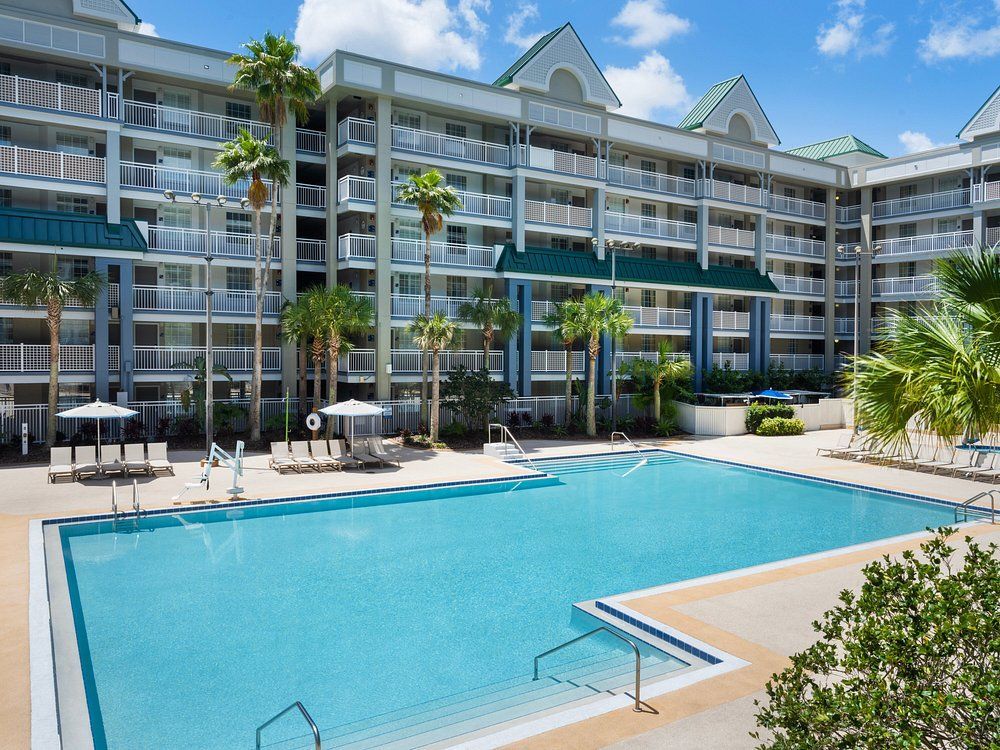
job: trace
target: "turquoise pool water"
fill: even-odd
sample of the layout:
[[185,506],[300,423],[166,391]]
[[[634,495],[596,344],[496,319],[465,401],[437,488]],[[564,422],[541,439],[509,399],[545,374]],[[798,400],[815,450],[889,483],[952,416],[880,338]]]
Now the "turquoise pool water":
[[[586,673],[592,681],[627,679],[627,656],[610,641],[580,644],[547,665],[551,682],[530,684],[532,657],[594,625],[571,607],[579,601],[905,533],[952,522],[950,509],[872,493],[662,454],[623,478],[631,464],[543,463],[558,479],[549,483],[456,488],[151,517],[135,532],[113,532],[107,521],[60,527],[97,749],[253,748],[254,727],[296,699],[303,701],[324,733],[324,747],[409,747],[477,726],[475,705],[490,701],[510,718],[531,705],[524,691],[542,688],[557,702],[567,684],[560,676]],[[302,726],[290,717],[268,733],[283,747],[303,747]],[[650,648],[643,657],[659,674],[685,665]]]

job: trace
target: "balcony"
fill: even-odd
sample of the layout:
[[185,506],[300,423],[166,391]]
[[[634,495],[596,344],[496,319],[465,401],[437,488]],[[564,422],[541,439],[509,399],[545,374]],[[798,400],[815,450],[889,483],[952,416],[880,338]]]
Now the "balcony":
[[93,89],[9,75],[0,75],[0,102],[20,106],[53,110],[75,114],[99,117],[103,115],[101,104],[101,90]]
[[[618,366],[628,362],[640,359],[656,363],[659,361],[659,351],[620,351],[615,354]],[[668,352],[665,357],[670,361],[690,361],[690,352]]]
[[[204,288],[155,286],[138,285],[133,287],[133,306],[136,311],[204,313],[206,309],[206,297]],[[251,290],[214,289],[212,298],[213,312],[217,314],[254,315],[256,307],[256,293]],[[277,292],[265,292],[264,315],[279,315],[282,304],[282,295]]]
[[[566,374],[566,352],[562,350],[547,351],[531,350],[531,372],[536,373],[553,373]],[[571,351],[570,356],[571,373],[583,374],[585,368],[585,351]]]
[[826,220],[826,205],[819,202],[771,194],[769,200],[770,211],[801,217],[820,220]]
[[724,368],[727,364],[731,369],[741,371],[747,371],[749,368],[749,353],[713,352],[713,367]]
[[[636,327],[649,328],[672,328],[689,330],[691,323],[691,312],[687,309],[633,306],[624,306],[623,308],[626,313],[630,314]],[[532,300],[531,316],[532,322],[543,322],[548,315],[556,311],[556,303],[548,301]]]
[[[461,207],[455,211],[455,215],[465,215],[496,219],[511,220],[511,198],[501,196],[455,190],[456,194],[461,202]],[[404,203],[398,200],[398,193],[407,183],[395,180],[392,184],[392,205],[415,209],[412,204]]]
[[824,355],[810,354],[779,354],[771,353],[769,362],[773,365],[779,365],[789,370],[796,371],[800,371],[814,369],[824,369],[825,359]]
[[489,142],[455,137],[423,130],[419,130],[392,125],[392,148],[399,150],[503,167],[510,166],[510,152],[508,146]]
[[713,225],[709,225],[707,235],[709,244],[719,245],[751,249],[755,249],[755,231],[725,227]]
[[766,234],[766,250],[769,252],[801,256],[824,258],[826,254],[826,245],[824,241],[811,239],[801,238],[772,234]]
[[711,179],[702,179],[701,184],[704,197],[717,199],[754,206],[767,206],[767,191],[758,188],[721,180]]
[[926,194],[875,202],[872,206],[872,219],[878,219],[965,207],[971,205],[971,192],[969,188],[961,188],[953,190]]
[[[448,350],[440,352],[439,366],[442,373],[450,372],[461,365],[470,370],[477,370],[482,369],[484,362],[484,354],[482,350]],[[422,352],[418,349],[392,349],[391,354],[392,370],[394,374],[413,374],[420,373],[421,367]],[[491,351],[489,357],[489,371],[494,372],[499,372],[503,370],[503,351]]]
[[370,375],[374,374],[375,368],[375,349],[355,349],[338,358],[338,371],[340,374],[355,375]]
[[825,279],[777,274],[771,273],[770,277],[780,292],[822,296],[825,292]]
[[326,151],[326,134],[322,131],[300,128],[296,128],[296,151],[317,155],[325,155]]
[[608,164],[607,169],[607,180],[609,184],[630,188],[685,197],[695,197],[696,180],[664,174]]
[[301,262],[318,263],[324,263],[326,260],[326,240],[297,238],[296,241],[296,259]]
[[[134,366],[135,371],[183,371],[185,365],[190,365],[197,357],[205,357],[205,347],[193,346],[137,346],[133,348]],[[230,372],[248,372],[252,370],[254,347],[213,347],[213,361],[216,366],[223,367]],[[262,370],[268,372],[280,371],[281,363],[281,349],[277,347],[264,347],[262,353]]]
[[[150,225],[148,229],[148,247],[152,251],[201,256],[205,256],[205,229],[181,228]],[[250,259],[255,259],[254,235],[241,233],[217,232],[213,231],[211,238],[213,255],[223,257]],[[280,258],[280,241],[276,237],[274,247],[274,259]],[[269,246],[269,237],[261,237],[262,249]]]
[[[48,373],[50,368],[50,348],[48,344],[0,344],[0,373]],[[61,372],[77,372],[92,373],[94,369],[94,345],[80,345],[64,344],[59,346],[59,367]],[[109,360],[117,360],[117,347],[113,347],[115,351],[113,357],[109,354]],[[118,365],[109,361],[109,369],[117,369]]]
[[338,259],[347,261],[354,260],[373,261],[376,256],[376,239],[375,235],[353,234],[346,234],[338,237]]
[[991,247],[993,246],[1000,245],[1000,226],[995,227],[989,227],[986,231],[986,244]]
[[[117,307],[120,302],[120,285],[116,282],[109,282],[107,286],[109,308]],[[88,309],[94,306],[83,305],[79,298],[70,297],[65,300],[63,308],[77,308]],[[31,307],[17,305],[6,299],[0,297],[0,305],[15,307],[22,309],[44,309],[46,305],[39,305]]]
[[669,239],[692,242],[696,241],[697,231],[696,224],[678,221],[633,215],[617,212],[605,211],[605,231],[610,232],[615,232],[662,239]]
[[855,280],[852,279],[848,280],[835,280],[835,297],[854,297],[856,292],[856,284]]
[[36,177],[99,184],[106,183],[105,158],[5,145],[0,149],[0,172],[29,177]]
[[525,217],[525,222],[541,223],[579,228],[592,229],[592,208],[545,202],[525,199],[524,203]]
[[933,296],[936,292],[936,279],[930,275],[921,276],[872,279],[872,295],[878,297],[907,296]]
[[841,206],[837,205],[836,208],[836,221],[839,223],[848,223],[859,222],[861,218],[861,205]]
[[[248,181],[242,180],[230,185],[225,182],[221,173],[212,171],[154,165],[123,161],[121,165],[121,186],[125,188],[162,193],[165,189],[182,194],[198,193],[208,196],[216,196],[221,195],[234,200],[239,200],[246,196],[249,186]],[[300,184],[296,186],[298,207],[306,208],[325,208],[325,187]],[[270,181],[263,182],[270,188]]]
[[772,314],[770,318],[770,328],[772,333],[778,332],[791,333],[825,333],[825,319],[820,316],[792,315]]
[[[423,313],[425,300],[423,295],[391,294],[391,316],[397,318],[412,319]],[[431,314],[441,312],[451,319],[459,319],[462,305],[472,302],[472,298],[463,297],[431,296]]]
[[523,166],[582,177],[596,179],[600,177],[600,166],[604,164],[595,157],[531,146],[521,145],[519,149],[519,164]]
[[836,317],[834,320],[834,330],[835,334],[849,336],[854,336],[855,317]]
[[326,208],[326,190],[325,186],[317,185],[312,185],[300,183],[296,185],[296,205],[300,208],[319,209],[321,210]]
[[743,312],[735,311],[713,310],[713,329],[718,330],[749,330],[749,312]]
[[988,202],[1000,200],[1000,180],[994,180],[994,181],[973,185],[973,202]]
[[970,231],[959,231],[955,232],[932,234],[912,237],[885,239],[879,241],[882,247],[880,255],[903,255],[942,252],[970,249],[974,244],[974,233]]
[[[487,246],[470,245],[433,241],[431,245],[431,264],[436,265],[494,270],[496,263],[496,253],[493,247]],[[423,240],[394,237],[391,243],[392,260],[413,263],[424,263],[425,244]]]
[[374,178],[363,177],[351,175],[347,175],[338,179],[338,203],[342,203],[348,201],[362,201],[372,203],[375,201],[375,182]]
[[376,140],[376,121],[352,117],[348,117],[339,122],[337,128],[337,147],[350,143],[366,145],[374,145]]

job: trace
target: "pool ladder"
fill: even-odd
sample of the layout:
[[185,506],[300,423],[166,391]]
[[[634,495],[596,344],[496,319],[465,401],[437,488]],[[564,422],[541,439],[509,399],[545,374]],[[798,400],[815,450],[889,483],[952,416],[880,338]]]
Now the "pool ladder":
[[621,478],[627,477],[631,473],[642,466],[648,463],[648,459],[641,449],[632,442],[624,432],[619,431],[611,432],[611,449],[613,453],[615,449],[615,443],[616,437],[622,438],[636,453],[640,459],[639,463],[624,474]]
[[321,750],[321,740],[320,733],[316,724],[311,716],[304,706],[300,701],[296,701],[256,728],[256,750],[261,750],[262,735],[262,731],[269,726],[292,710],[297,709],[308,724],[314,741],[314,750]]
[[[954,513],[955,522],[959,522],[959,514],[962,513],[964,521],[968,521],[970,512],[974,515],[982,515],[984,518],[988,516],[991,524],[997,524],[997,518],[996,495],[1000,494],[1000,490],[993,489],[981,492],[971,497],[959,505],[955,506]],[[990,501],[990,508],[973,505],[978,499],[988,497]]]
[[[113,524],[114,526],[121,517],[123,519],[128,516],[128,512],[125,508],[120,508],[118,503],[117,482],[113,480],[112,485],[112,506]],[[134,478],[132,486],[132,513],[136,526],[143,512],[139,503],[138,492],[138,483]]]
[[524,461],[536,471],[539,471],[529,456],[513,435],[508,427],[502,424],[496,423],[490,423],[488,426],[488,442],[492,444],[492,435],[494,428],[500,431],[502,442],[505,447],[505,457],[506,455],[506,448],[508,439],[514,445]]

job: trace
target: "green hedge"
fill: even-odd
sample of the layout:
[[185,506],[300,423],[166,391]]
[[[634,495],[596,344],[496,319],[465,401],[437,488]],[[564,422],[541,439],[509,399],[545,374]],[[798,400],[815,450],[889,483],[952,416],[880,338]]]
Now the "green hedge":
[[798,435],[803,434],[805,427],[804,421],[796,418],[770,417],[762,420],[758,427],[756,434],[763,436],[775,436]]
[[785,404],[772,404],[752,403],[747,408],[745,420],[745,425],[748,432],[756,434],[761,423],[764,419],[771,418],[784,418],[789,419],[795,417],[795,412],[792,406]]

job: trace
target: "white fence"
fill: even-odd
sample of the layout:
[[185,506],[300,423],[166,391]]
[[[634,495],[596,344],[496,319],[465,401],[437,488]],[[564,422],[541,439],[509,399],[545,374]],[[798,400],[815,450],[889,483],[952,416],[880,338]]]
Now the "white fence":
[[359,259],[364,260],[373,260],[376,256],[376,239],[375,235],[357,234],[352,233],[338,236],[338,259],[343,260]]
[[605,211],[605,229],[609,232],[618,232],[653,237],[683,240],[694,242],[697,236],[697,224],[653,217],[647,217],[610,211]]
[[101,90],[61,84],[59,83],[8,75],[0,75],[0,102],[24,106],[51,109],[97,117],[101,117]]
[[372,120],[367,120],[353,117],[349,117],[342,120],[338,123],[337,131],[338,145],[343,145],[348,142],[352,142],[373,145],[376,138],[376,123]]
[[24,176],[49,178],[82,182],[105,183],[105,158],[7,145],[1,145],[0,150],[0,171]]
[[587,207],[579,207],[565,204],[551,203],[526,199],[524,203],[525,221],[560,225],[583,228],[592,228],[592,209]]
[[693,197],[695,193],[695,180],[622,166],[611,165],[607,166],[607,180],[609,184],[677,195]]
[[[460,208],[456,209],[455,214],[467,214],[489,218],[510,219],[512,203],[510,197],[457,190],[455,192],[461,204]],[[392,201],[394,205],[415,209],[416,207],[399,199],[399,193],[406,186],[407,182],[395,181],[392,184]]]
[[[705,406],[674,402],[677,408],[678,422],[681,429],[694,435],[715,436],[722,436],[746,434],[745,421],[747,409],[745,405],[717,406]],[[816,404],[793,405],[795,417],[803,420],[807,431],[842,427],[850,423],[850,401],[846,399],[831,399],[822,399]]]
[[[205,347],[193,346],[182,347],[176,346],[137,346],[133,348],[135,370],[169,371],[183,369],[185,365],[190,366],[196,358],[205,356]],[[215,366],[221,366],[232,372],[241,371],[250,371],[252,367],[254,351],[253,347],[213,347],[213,359]],[[277,347],[262,347],[262,369],[267,372],[280,370],[281,350]]]
[[[495,247],[432,241],[431,246],[431,264],[487,269],[493,270],[496,262]],[[421,240],[393,237],[391,243],[392,260],[417,263],[424,263],[425,242]]]
[[[150,225],[148,229],[148,246],[151,251],[186,254],[204,256],[205,252],[205,230],[201,229],[159,226]],[[251,259],[255,257],[255,236],[251,234],[213,231],[211,235],[212,251],[213,255],[228,257]],[[280,258],[280,238],[276,237],[273,252],[274,258]],[[268,248],[269,238],[263,235],[260,239],[262,248]]]
[[766,248],[769,252],[816,257],[825,257],[826,246],[823,241],[811,239],[794,237],[772,234],[766,234]]
[[971,188],[960,188],[952,190],[919,195],[876,202],[872,204],[872,217],[876,219],[902,215],[964,207],[971,204]]
[[[205,312],[206,300],[205,290],[199,288],[137,285],[133,287],[133,305],[136,310],[184,312],[196,313]],[[256,307],[256,292],[244,290],[213,289],[213,312],[221,314],[254,314]],[[277,292],[264,292],[264,315],[277,315],[280,311],[282,300],[281,294]]]
[[506,145],[450,136],[429,131],[419,130],[397,126],[392,126],[392,148],[426,154],[441,156],[504,167],[509,166],[510,151]]
[[787,197],[770,194],[770,210],[778,212],[822,220],[826,218],[826,204],[814,201],[800,199],[793,197]]
[[767,198],[767,192],[759,188],[721,180],[707,179],[702,181],[703,192],[705,196],[735,202],[758,206],[766,206]]
[[751,249],[755,247],[755,232],[748,230],[713,225],[709,225],[707,229],[707,239],[709,243],[714,244],[732,246]]
[[[531,350],[531,372],[536,373],[557,373],[566,374],[566,350]],[[581,351],[571,351],[570,356],[570,367],[572,373],[582,373],[585,369],[585,353]]]

